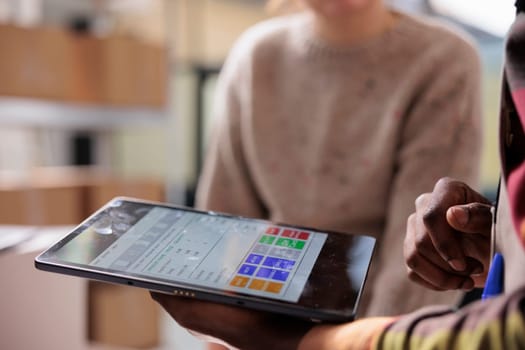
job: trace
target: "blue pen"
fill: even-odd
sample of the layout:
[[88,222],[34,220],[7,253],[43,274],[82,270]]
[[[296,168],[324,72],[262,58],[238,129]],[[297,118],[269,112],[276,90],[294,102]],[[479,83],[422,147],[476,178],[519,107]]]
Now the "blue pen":
[[487,299],[491,297],[496,296],[502,293],[503,289],[504,262],[503,256],[499,253],[495,253],[492,261],[490,267],[484,289],[482,295],[482,299]]

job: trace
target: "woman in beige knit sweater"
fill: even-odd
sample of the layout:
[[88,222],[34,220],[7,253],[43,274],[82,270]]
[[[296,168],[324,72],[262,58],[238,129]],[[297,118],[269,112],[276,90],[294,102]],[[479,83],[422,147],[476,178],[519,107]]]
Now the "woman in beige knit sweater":
[[431,191],[439,177],[450,176],[469,183],[476,183],[481,149],[480,66],[476,51],[466,36],[433,21],[420,19],[388,9],[381,0],[302,0],[305,11],[268,20],[256,25],[243,34],[234,46],[220,75],[215,110],[215,126],[197,193],[197,206],[201,208],[328,230],[370,234],[378,238],[379,243],[362,300],[360,315],[395,315],[411,311],[425,304],[455,303],[459,296],[456,292],[435,292],[416,285],[407,279],[402,252],[406,222],[418,194]]

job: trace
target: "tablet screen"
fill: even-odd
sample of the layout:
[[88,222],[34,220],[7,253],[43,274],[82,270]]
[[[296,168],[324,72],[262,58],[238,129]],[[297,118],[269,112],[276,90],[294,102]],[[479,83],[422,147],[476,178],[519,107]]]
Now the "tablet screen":
[[359,293],[364,283],[375,240],[369,237],[322,232],[311,229],[282,225],[263,220],[251,219],[131,200],[117,199],[87,220],[70,234],[36,259],[41,262],[74,267],[123,276],[131,276],[161,283],[192,286],[201,289],[233,294],[260,297],[280,302],[351,312],[356,305]]

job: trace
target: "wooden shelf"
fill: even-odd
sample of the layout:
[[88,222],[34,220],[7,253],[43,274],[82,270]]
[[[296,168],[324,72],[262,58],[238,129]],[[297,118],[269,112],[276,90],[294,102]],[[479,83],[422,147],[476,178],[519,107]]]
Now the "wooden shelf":
[[0,97],[0,125],[18,127],[38,127],[68,129],[88,129],[99,130],[128,127],[159,126],[168,121],[168,110],[143,107],[121,107],[86,105],[26,98]]

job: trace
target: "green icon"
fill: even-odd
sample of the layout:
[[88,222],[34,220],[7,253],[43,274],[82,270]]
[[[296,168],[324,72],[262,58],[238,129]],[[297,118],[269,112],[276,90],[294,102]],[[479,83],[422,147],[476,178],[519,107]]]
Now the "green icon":
[[305,242],[303,241],[286,238],[279,238],[276,244],[278,246],[286,247],[300,250],[304,248]]
[[266,235],[263,235],[259,241],[259,242],[263,244],[267,244],[270,245],[274,243],[275,237]]

